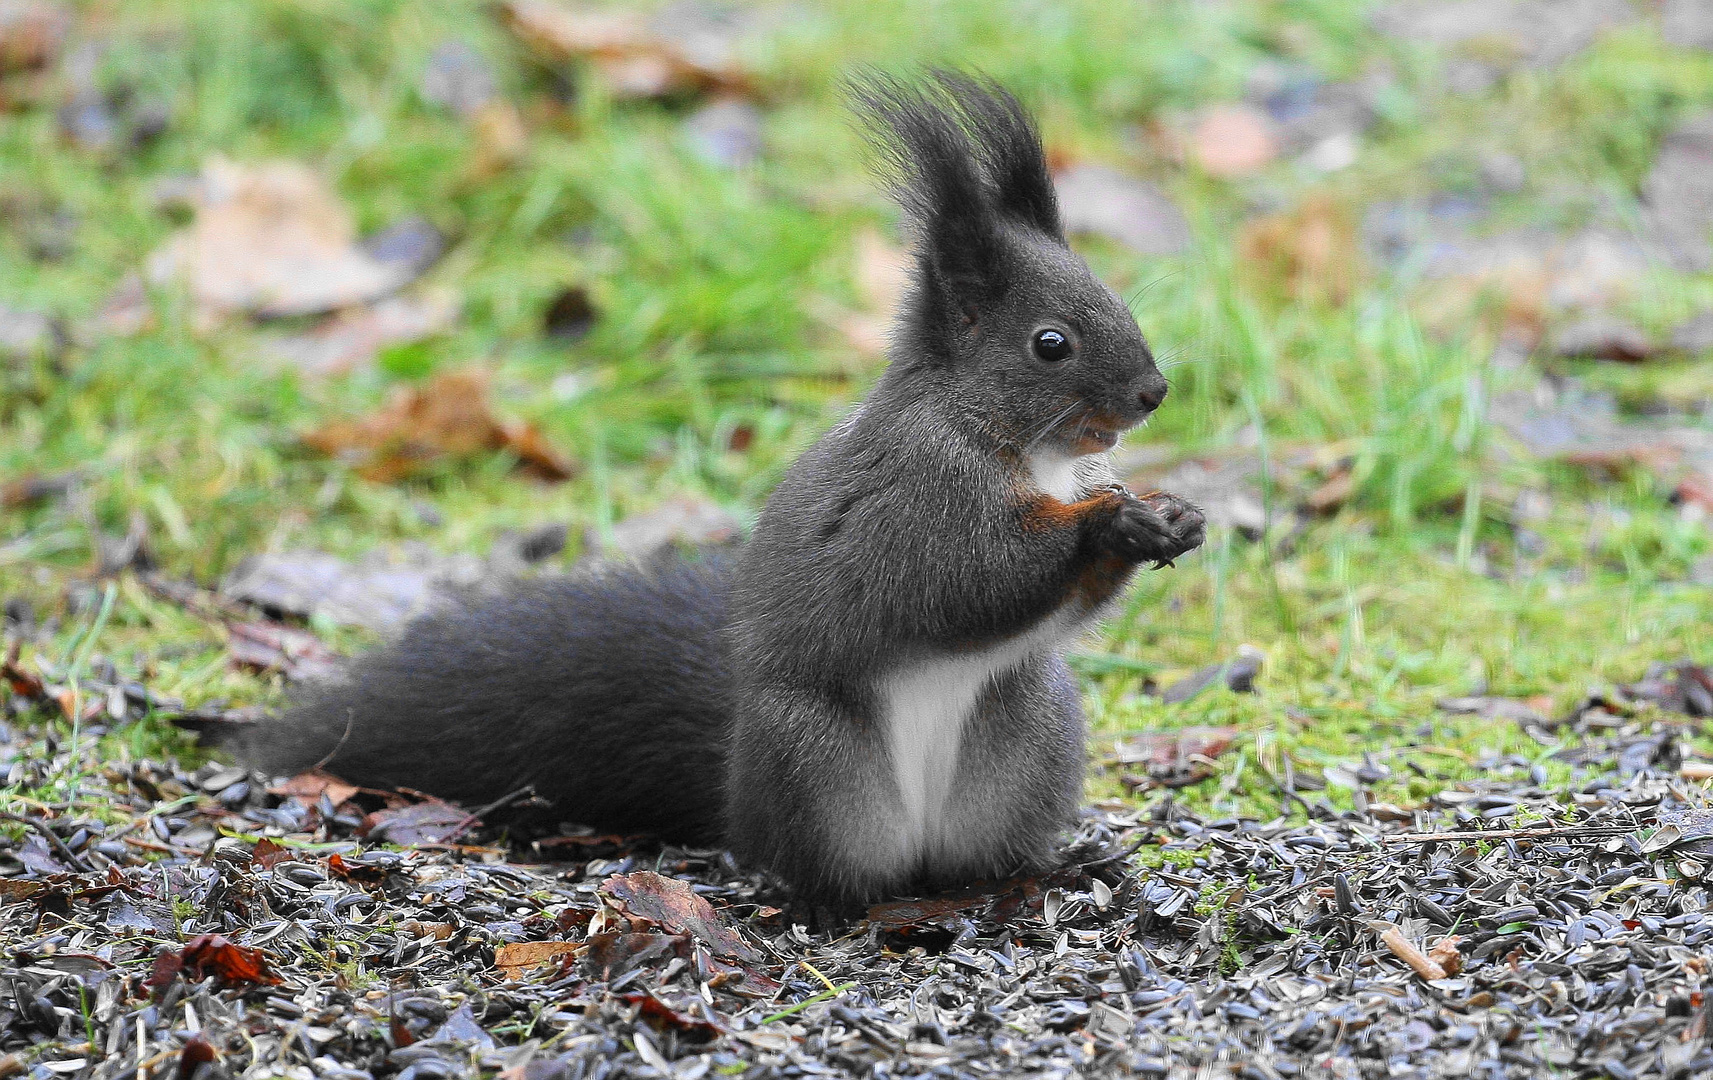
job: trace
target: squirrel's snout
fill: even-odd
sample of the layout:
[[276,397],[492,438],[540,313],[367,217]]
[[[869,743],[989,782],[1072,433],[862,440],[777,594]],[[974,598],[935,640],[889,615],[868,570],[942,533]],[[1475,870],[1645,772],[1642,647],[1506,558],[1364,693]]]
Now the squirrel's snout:
[[1145,381],[1138,394],[1138,402],[1142,410],[1146,413],[1151,413],[1159,408],[1166,396],[1169,388],[1164,378],[1156,373],[1153,378]]

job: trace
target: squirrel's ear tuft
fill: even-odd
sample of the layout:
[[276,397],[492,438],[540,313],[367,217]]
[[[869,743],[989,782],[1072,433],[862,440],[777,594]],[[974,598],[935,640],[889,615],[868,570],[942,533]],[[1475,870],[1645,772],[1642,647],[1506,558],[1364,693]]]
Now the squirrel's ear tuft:
[[1063,237],[1057,200],[1040,136],[1030,115],[1017,99],[995,82],[983,76],[941,71],[933,73],[936,82],[956,102],[993,192],[996,208],[1005,216],[1062,242]]
[[880,154],[884,176],[919,235],[919,256],[928,275],[951,290],[955,302],[967,310],[1006,290],[1010,260],[1003,236],[1004,223],[1031,229],[1063,244],[1057,203],[1038,134],[1026,110],[1010,94],[985,77],[935,70],[924,81],[908,82],[877,73],[867,73],[850,84],[850,96],[859,117],[867,122]]
[[968,309],[1004,289],[1004,280],[996,280],[1004,265],[998,218],[983,168],[958,105],[940,80],[922,86],[871,72],[850,85],[850,96],[859,118],[865,121],[879,155],[882,174],[918,236],[917,252],[928,285],[939,284],[950,290],[953,302]]

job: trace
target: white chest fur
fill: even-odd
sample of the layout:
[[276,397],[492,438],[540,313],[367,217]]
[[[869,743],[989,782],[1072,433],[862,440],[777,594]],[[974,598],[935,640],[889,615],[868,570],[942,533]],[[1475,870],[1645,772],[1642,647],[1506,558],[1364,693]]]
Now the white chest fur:
[[1078,629],[1082,618],[1062,612],[1020,636],[981,650],[944,656],[902,669],[884,681],[881,690],[892,769],[900,805],[898,849],[890,853],[905,867],[925,857],[958,861],[960,838],[948,824],[958,816],[948,813],[948,800],[953,795],[964,734],[980,697],[994,677],[1013,669],[1029,657],[1055,647]]
[[1075,501],[1079,488],[1079,464],[1083,459],[1048,450],[1038,450],[1031,453],[1028,458],[1029,469],[1036,487],[1044,493],[1066,503]]

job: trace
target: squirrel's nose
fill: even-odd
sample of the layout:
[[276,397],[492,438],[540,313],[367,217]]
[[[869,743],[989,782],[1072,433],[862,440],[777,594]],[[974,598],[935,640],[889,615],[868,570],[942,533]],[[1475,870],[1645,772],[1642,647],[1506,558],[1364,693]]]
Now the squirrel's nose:
[[1150,413],[1159,408],[1168,392],[1168,385],[1163,377],[1157,377],[1145,384],[1138,394],[1138,402],[1144,411]]

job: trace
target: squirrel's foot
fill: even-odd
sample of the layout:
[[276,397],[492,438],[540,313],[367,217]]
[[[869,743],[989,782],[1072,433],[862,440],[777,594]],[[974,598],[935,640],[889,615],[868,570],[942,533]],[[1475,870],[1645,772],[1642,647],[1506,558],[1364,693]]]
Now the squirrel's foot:
[[1133,562],[1151,562],[1156,569],[1172,564],[1176,558],[1200,546],[1205,538],[1205,517],[1199,508],[1178,496],[1163,492],[1155,492],[1143,497],[1126,494],[1113,523],[1112,544],[1117,554]]

